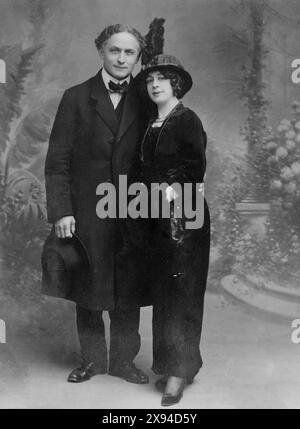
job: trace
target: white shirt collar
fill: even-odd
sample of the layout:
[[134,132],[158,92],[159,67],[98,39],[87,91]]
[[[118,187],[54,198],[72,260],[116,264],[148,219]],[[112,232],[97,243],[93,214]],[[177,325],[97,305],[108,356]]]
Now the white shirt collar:
[[103,67],[101,72],[103,81],[105,85],[106,88],[109,89],[108,83],[110,82],[108,81],[114,81],[112,82],[121,84],[126,81],[129,85],[131,79],[131,75],[127,76],[127,78],[122,80],[121,81],[116,79],[109,74],[105,69],[104,67]]

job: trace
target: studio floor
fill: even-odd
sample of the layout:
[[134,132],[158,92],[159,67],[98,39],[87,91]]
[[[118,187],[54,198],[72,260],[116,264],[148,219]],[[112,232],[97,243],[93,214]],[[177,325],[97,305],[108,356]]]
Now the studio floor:
[[[257,313],[220,295],[207,293],[206,298],[201,350],[204,364],[193,384],[186,389],[181,402],[172,408],[190,408],[194,409],[217,408],[227,409],[246,408],[300,408],[300,345],[291,342],[292,320],[280,320],[275,317]],[[151,308],[143,308],[141,315],[141,324],[142,348],[136,360],[136,365],[145,370],[150,376],[150,383],[146,385],[136,385],[108,375],[99,375],[86,382],[78,384],[66,383],[66,377],[77,362],[75,357],[78,345],[74,331],[66,341],[68,347],[61,347],[65,336],[47,331],[34,334],[38,326],[33,326],[24,339],[26,330],[16,332],[13,328],[7,331],[7,344],[0,344],[0,408],[67,408],[128,409],[132,408],[147,409],[160,408],[160,395],[154,388],[155,377],[151,371]]]

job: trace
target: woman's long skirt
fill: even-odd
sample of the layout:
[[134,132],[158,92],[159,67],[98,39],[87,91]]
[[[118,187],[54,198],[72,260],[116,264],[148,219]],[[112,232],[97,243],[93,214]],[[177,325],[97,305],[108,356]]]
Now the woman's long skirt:
[[171,376],[184,377],[191,381],[198,372],[202,365],[202,358],[200,352],[200,342],[203,316],[204,300],[208,272],[210,243],[210,226],[209,211],[205,201],[205,214],[203,227],[198,230],[184,230],[183,240],[173,240],[170,228],[170,219],[156,221],[152,235],[154,239],[154,249],[153,268],[154,276],[152,284],[153,310],[153,362],[152,369],[155,373]]

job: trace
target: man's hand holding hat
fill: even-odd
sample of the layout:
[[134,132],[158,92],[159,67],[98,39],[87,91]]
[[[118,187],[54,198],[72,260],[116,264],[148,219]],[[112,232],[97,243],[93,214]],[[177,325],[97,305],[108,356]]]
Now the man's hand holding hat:
[[57,237],[60,238],[71,238],[75,232],[75,218],[72,216],[65,216],[57,221],[55,224],[55,232]]

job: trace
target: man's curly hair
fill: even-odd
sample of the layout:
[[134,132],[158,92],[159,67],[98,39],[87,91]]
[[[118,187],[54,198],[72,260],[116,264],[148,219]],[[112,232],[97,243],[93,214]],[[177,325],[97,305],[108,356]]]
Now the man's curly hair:
[[115,24],[107,27],[101,32],[95,40],[95,44],[97,49],[100,50],[105,42],[112,36],[117,33],[124,32],[126,32],[132,34],[137,40],[140,46],[140,51],[139,56],[140,56],[145,46],[145,40],[143,36],[136,29],[129,25],[119,24]]

